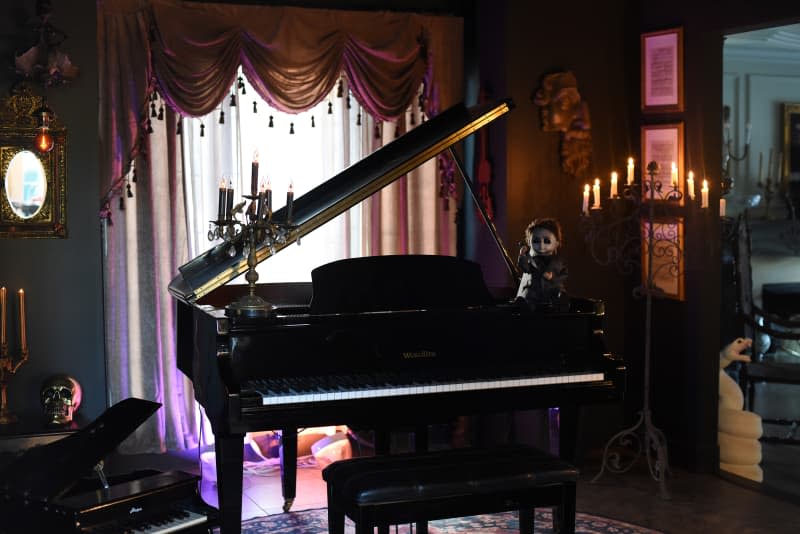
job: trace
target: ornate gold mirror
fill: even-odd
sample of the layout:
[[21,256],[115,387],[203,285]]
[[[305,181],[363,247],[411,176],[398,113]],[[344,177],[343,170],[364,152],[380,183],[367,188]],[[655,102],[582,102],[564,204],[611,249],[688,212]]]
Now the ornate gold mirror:
[[65,215],[66,195],[66,130],[54,120],[47,125],[54,144],[49,152],[41,152],[37,147],[37,137],[42,131],[35,112],[43,105],[42,98],[33,94],[28,86],[21,84],[13,87],[9,95],[0,101],[0,238],[29,238],[66,237]]

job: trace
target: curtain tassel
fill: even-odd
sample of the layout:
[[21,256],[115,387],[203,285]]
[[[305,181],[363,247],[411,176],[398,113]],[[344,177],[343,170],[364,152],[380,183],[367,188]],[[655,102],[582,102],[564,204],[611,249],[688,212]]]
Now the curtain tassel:
[[315,118],[312,114],[311,119],[311,127],[314,128],[315,128]]
[[291,124],[290,122],[290,127],[289,134],[292,135],[295,133],[294,130],[294,126],[293,121]]
[[201,122],[200,129],[200,137],[204,137],[205,126]]
[[224,110],[220,110],[219,123],[220,124],[224,124],[225,122],[225,115]]
[[268,127],[271,128],[275,127],[274,126],[273,116],[271,114],[269,117]]
[[229,102],[230,107],[236,107],[236,98],[235,94],[231,94],[230,97],[230,104]]
[[241,90],[241,94],[244,95],[246,94],[246,88],[242,77],[240,75],[237,79],[238,84],[237,87]]
[[257,102],[255,101],[253,101],[253,113],[257,113]]
[[327,113],[329,114],[333,114],[332,106],[332,102],[329,101],[328,104],[328,108]]

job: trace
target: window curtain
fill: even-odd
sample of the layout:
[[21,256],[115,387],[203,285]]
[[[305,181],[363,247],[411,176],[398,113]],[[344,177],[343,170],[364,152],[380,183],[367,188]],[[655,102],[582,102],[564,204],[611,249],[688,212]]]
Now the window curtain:
[[[166,287],[179,266],[188,259],[179,144],[175,140],[175,123],[182,116],[200,117],[211,111],[226,98],[240,64],[250,84],[273,107],[290,112],[302,112],[323,99],[343,73],[355,98],[374,118],[403,123],[403,114],[424,81],[426,109],[430,115],[461,100],[463,73],[462,21],[458,18],[412,14],[196,3],[173,0],[98,0],[100,199],[103,234],[106,345],[109,385],[109,405],[131,395],[159,401],[165,406],[120,447],[122,451],[152,452],[195,446],[197,424],[190,405],[191,385],[176,368],[174,304]],[[154,121],[153,91],[166,103],[166,121]],[[406,197],[415,188],[403,180]]]

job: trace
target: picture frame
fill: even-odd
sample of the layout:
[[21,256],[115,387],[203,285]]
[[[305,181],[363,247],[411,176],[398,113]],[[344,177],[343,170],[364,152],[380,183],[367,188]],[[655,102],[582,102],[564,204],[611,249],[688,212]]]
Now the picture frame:
[[646,113],[677,112],[684,112],[683,47],[683,27],[678,27],[664,30],[645,33],[641,34],[641,110]]
[[[652,196],[653,201],[676,201],[678,205],[684,205],[686,193],[685,183],[686,179],[684,157],[684,125],[682,121],[672,123],[641,125],[641,154],[642,198],[646,201],[651,200],[650,183],[650,177],[647,170],[649,163],[655,161],[658,165],[658,173],[654,177],[655,187]],[[671,166],[674,161],[677,169],[677,187],[673,189],[672,184]]]
[[800,181],[800,103],[782,103],[782,147],[783,160],[781,163],[781,170],[779,178],[787,182],[792,181]]
[[684,280],[684,261],[683,257],[684,243],[684,221],[682,217],[662,217],[652,219],[653,237],[652,243],[653,251],[652,285],[649,285],[650,250],[649,221],[645,219],[641,219],[642,259],[642,286],[652,291],[654,296],[683,301],[685,297]]

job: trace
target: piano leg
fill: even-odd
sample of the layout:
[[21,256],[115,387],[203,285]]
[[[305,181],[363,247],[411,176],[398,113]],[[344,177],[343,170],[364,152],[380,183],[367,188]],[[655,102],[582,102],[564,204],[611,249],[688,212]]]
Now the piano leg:
[[297,428],[283,428],[281,435],[280,461],[282,489],[282,493],[284,500],[283,511],[288,512],[293,504],[296,494],[296,479],[297,465],[298,445]]
[[559,426],[559,455],[561,459],[569,462],[574,463],[576,459],[578,429],[579,407],[574,405],[564,405],[559,408],[558,422]]
[[227,435],[222,432],[215,434],[218,506],[220,517],[220,534],[239,534],[241,530],[241,515],[243,480],[243,454],[244,434]]
[[[414,435],[415,445],[415,453],[423,453],[428,451],[429,439],[429,435],[428,426],[424,424],[420,424],[415,427]],[[416,523],[417,528],[416,531],[417,534],[427,534],[429,533],[427,520],[421,520]]]
[[[375,455],[388,455],[391,451],[391,430],[384,427],[374,428],[374,449]],[[377,530],[378,534],[389,534],[390,530],[390,526],[385,524],[377,525]]]

